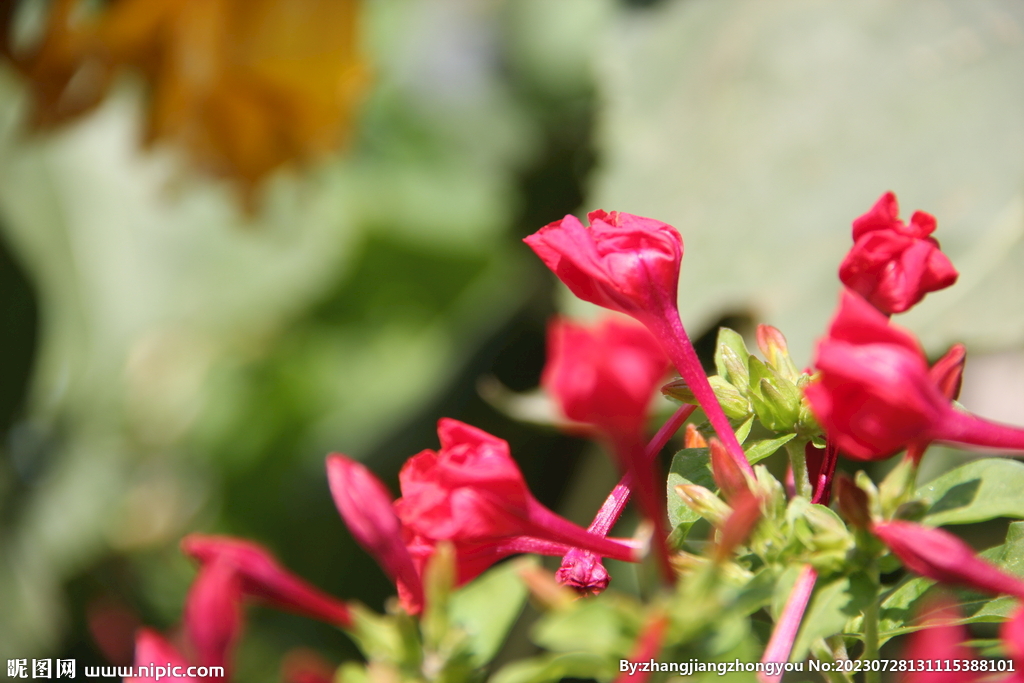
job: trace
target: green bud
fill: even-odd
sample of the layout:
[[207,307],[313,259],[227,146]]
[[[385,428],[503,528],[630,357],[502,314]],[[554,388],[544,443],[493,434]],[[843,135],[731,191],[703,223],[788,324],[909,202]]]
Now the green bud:
[[757,343],[768,362],[782,377],[790,381],[795,381],[800,374],[790,356],[786,339],[778,329],[768,325],[759,325],[757,331]]
[[708,380],[723,410],[730,419],[746,419],[753,411],[750,401],[746,398],[742,394],[736,387],[719,376],[710,376]]
[[750,355],[741,336],[735,331],[725,327],[720,327],[718,335],[715,356],[715,362],[718,375],[722,377],[732,384],[742,393],[746,393],[749,382],[749,373],[747,365]]
[[722,525],[732,512],[732,508],[725,503],[712,492],[706,488],[695,484],[685,484],[674,487],[676,492],[688,507],[715,526]]

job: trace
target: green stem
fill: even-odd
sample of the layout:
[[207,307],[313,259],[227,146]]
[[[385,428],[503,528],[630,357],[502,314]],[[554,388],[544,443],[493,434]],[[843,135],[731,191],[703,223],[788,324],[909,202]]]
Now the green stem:
[[[877,565],[873,563],[869,569],[875,588],[875,594],[863,612],[864,651],[862,659],[867,661],[879,659],[879,617],[880,616],[878,595],[879,581],[879,573]],[[865,671],[864,683],[880,683],[881,675],[879,671],[872,671],[869,666]]]
[[813,490],[811,486],[807,469],[805,451],[806,440],[797,438],[786,444],[786,447],[792,469],[796,494],[809,500],[813,497]]
[[836,671],[834,666],[837,658],[827,643],[824,638],[818,638],[812,645],[811,650],[813,655],[819,660],[833,665],[833,670],[828,672],[821,672],[822,674],[829,683],[853,683],[852,679],[847,671]]

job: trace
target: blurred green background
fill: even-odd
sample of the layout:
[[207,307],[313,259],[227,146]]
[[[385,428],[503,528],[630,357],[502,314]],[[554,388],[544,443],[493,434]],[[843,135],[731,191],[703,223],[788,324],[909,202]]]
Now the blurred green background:
[[[920,208],[939,218],[938,236],[962,280],[901,318],[936,356],[957,340],[971,350],[962,402],[986,416],[1024,425],[1024,6],[1013,1],[637,0],[370,0],[357,4],[360,46],[369,75],[345,145],[313,162],[284,164],[264,178],[248,204],[235,180],[198,168],[169,140],[141,146],[152,87],[129,67],[117,76],[96,108],[44,132],[29,127],[31,75],[0,59],[0,590],[0,657],[77,656],[80,666],[130,656],[131,634],[138,622],[165,629],[177,622],[192,571],[175,546],[191,530],[242,535],[269,545],[293,570],[327,590],[378,607],[393,588],[343,529],[328,495],[322,457],[333,450],[361,459],[392,485],[405,457],[437,444],[433,425],[447,414],[507,438],[538,498],[582,522],[588,519],[612,474],[580,441],[506,418],[478,396],[478,379],[493,376],[517,392],[535,388],[543,362],[544,324],[555,310],[592,314],[560,288],[519,239],[561,216],[602,207],[656,217],[679,227],[686,245],[679,304],[691,334],[709,341],[723,319],[742,329],[763,321],[783,329],[799,362],[808,362],[840,290],[834,271],[850,243],[849,224],[888,189],[898,193],[905,217]],[[278,660],[291,647],[307,645],[336,663],[354,652],[343,634],[300,619],[256,608],[242,648],[239,680],[276,680]],[[58,2],[5,0],[0,7],[12,33],[31,34]],[[921,474],[932,477],[963,456],[936,448]]]

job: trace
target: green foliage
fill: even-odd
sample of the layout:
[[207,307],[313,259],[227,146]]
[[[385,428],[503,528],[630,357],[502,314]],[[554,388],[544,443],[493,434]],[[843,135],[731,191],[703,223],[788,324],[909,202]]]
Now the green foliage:
[[923,522],[936,526],[974,523],[1002,517],[1024,518],[1024,497],[1020,496],[1024,488],[1024,464],[1012,459],[1000,458],[991,458],[970,462],[946,473],[918,489],[916,495],[929,506]]

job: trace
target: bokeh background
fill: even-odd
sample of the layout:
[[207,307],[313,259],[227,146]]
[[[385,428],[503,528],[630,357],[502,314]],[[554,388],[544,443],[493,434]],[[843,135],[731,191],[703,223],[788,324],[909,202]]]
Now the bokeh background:
[[[536,386],[544,358],[544,325],[552,313],[594,314],[563,291],[519,240],[551,220],[601,207],[648,215],[678,226],[687,245],[679,296],[684,321],[706,351],[723,321],[748,333],[760,321],[782,328],[798,362],[808,362],[840,290],[835,271],[850,242],[849,224],[888,189],[899,194],[905,217],[918,208],[938,216],[940,242],[962,274],[960,282],[901,318],[936,356],[958,340],[971,350],[962,403],[985,416],[1024,425],[1024,5],[1012,0],[775,0],[0,0],[0,658],[77,657],[79,665],[130,662],[133,630],[140,624],[173,628],[193,571],[175,544],[191,530],[242,535],[270,546],[289,567],[332,593],[379,607],[393,589],[347,534],[328,496],[322,458],[332,450],[360,458],[392,484],[404,458],[435,444],[434,425],[441,415],[462,418],[509,440],[538,498],[581,522],[587,520],[615,477],[609,465],[586,444],[491,406]],[[355,653],[342,633],[297,618],[253,608],[240,656],[238,681],[277,681],[280,658],[297,646],[311,647],[333,664]],[[936,448],[925,462],[924,480],[967,456]],[[979,547],[997,542],[987,529],[963,529]],[[528,650],[518,631],[505,657]]]

